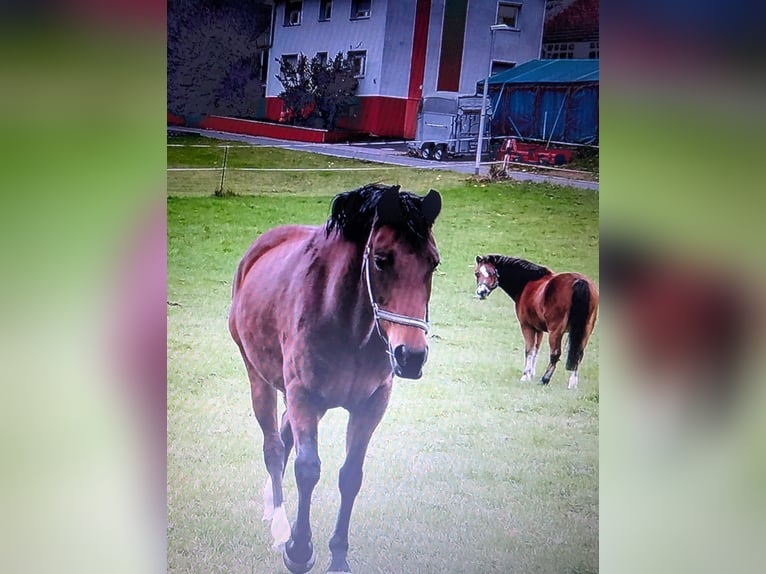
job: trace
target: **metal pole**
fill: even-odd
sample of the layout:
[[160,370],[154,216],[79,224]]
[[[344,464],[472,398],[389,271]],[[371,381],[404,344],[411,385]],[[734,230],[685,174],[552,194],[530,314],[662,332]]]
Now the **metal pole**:
[[488,71],[484,82],[483,89],[482,106],[480,118],[479,130],[476,154],[475,163],[475,169],[474,174],[479,175],[482,151],[482,147],[486,114],[486,103],[488,92],[489,77],[491,76],[492,67],[493,45],[495,31],[493,25],[490,28],[490,45]]

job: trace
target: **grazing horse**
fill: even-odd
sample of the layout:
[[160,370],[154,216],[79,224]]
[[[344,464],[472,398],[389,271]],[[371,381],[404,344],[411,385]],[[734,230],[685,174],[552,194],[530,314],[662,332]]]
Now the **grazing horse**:
[[525,343],[525,364],[521,381],[529,381],[535,376],[536,362],[543,332],[549,332],[550,362],[541,380],[541,384],[547,384],[553,375],[561,354],[561,343],[564,332],[569,332],[569,346],[566,361],[566,369],[572,371],[567,388],[576,388],[578,384],[578,368],[596,320],[599,296],[595,284],[585,276],[577,273],[553,273],[550,269],[522,259],[496,255],[476,256],[475,275],[477,283],[476,295],[483,300],[496,288],[500,286],[513,300]]
[[[295,574],[309,571],[316,562],[309,517],[312,492],[320,477],[317,424],[328,409],[342,407],[349,412],[346,440],[346,457],[338,475],[341,502],[333,535],[330,540],[331,572],[351,572],[347,561],[349,521],[355,499],[361,487],[363,463],[370,438],[387,409],[394,376],[418,380],[427,358],[428,307],[433,273],[440,260],[431,229],[441,209],[441,196],[433,189],[424,197],[383,185],[373,184],[335,196],[329,219],[323,227],[289,225],[268,230],[255,241],[239,263],[233,282],[229,329],[240,350],[250,382],[253,411],[264,435],[263,454],[269,477],[264,488],[265,519],[270,520],[275,549],[281,549],[285,566]],[[296,520],[289,526],[283,503],[282,480],[292,446],[296,452],[294,469],[298,492]],[[278,424],[277,393],[284,395],[286,408]]]

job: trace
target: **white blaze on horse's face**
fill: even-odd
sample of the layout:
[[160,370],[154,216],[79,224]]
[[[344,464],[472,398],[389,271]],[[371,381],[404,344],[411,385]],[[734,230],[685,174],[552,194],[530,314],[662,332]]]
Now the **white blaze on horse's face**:
[[[414,246],[389,227],[383,226],[374,233],[371,252],[371,279],[375,303],[383,310],[401,316],[425,320],[431,291],[432,274],[438,259],[436,248],[431,240],[427,246]],[[387,320],[383,316],[378,323],[388,344],[392,367],[398,377],[416,379],[422,377],[422,368],[427,358],[428,345],[425,331],[419,327]]]
[[489,295],[496,285],[496,283],[490,286],[485,281],[491,281],[495,275],[495,269],[490,270],[483,262],[477,265],[475,273],[477,283],[476,294],[480,299],[484,299]]

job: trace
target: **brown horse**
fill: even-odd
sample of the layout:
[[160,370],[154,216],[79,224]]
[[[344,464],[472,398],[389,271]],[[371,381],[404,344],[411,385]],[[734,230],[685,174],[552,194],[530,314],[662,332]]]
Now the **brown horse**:
[[[252,244],[239,264],[234,280],[229,329],[241,352],[250,382],[253,410],[264,435],[263,454],[269,477],[264,490],[265,518],[270,520],[275,549],[281,548],[285,565],[293,573],[307,572],[315,563],[309,516],[312,492],[320,477],[317,426],[327,409],[342,407],[349,412],[345,461],[338,476],[341,502],[331,543],[331,572],[350,572],[347,560],[349,519],[362,482],[362,467],[369,440],[387,408],[394,375],[417,380],[427,359],[428,306],[432,275],[440,260],[431,230],[441,208],[441,196],[433,189],[424,197],[400,191],[398,186],[369,185],[338,195],[333,200],[329,219],[324,227],[284,226],[267,231]],[[298,491],[298,507],[295,521],[289,526],[283,504],[282,480],[292,446],[296,451],[294,468]],[[286,407],[279,426],[277,408],[277,393],[284,395]]]
[[567,388],[576,388],[578,384],[578,369],[586,346],[595,324],[599,297],[595,284],[585,276],[577,273],[554,273],[549,269],[522,259],[496,255],[476,256],[475,275],[477,283],[476,295],[483,300],[496,288],[500,287],[513,299],[525,342],[525,364],[521,380],[529,382],[535,375],[537,355],[542,341],[542,332],[549,332],[550,362],[541,380],[541,384],[547,384],[553,375],[561,354],[561,343],[564,332],[569,332],[569,345],[566,362],[566,369],[572,371]]

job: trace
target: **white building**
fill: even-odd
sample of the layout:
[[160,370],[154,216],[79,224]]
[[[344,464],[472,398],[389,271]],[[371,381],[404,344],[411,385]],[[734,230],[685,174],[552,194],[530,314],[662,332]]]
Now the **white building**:
[[[359,104],[349,117],[340,122],[340,126],[381,136],[414,138],[417,107],[421,96],[437,91],[473,93],[477,82],[487,75],[491,56],[494,73],[540,56],[545,5],[545,0],[309,0],[275,0],[273,4],[272,33],[266,89],[268,119],[279,120],[282,104],[277,95],[284,89],[276,77],[276,59],[282,56],[296,56],[301,52],[310,58],[318,54],[332,58],[339,52],[348,53],[355,61],[359,79]],[[507,24],[505,29],[490,32],[490,25]]]

